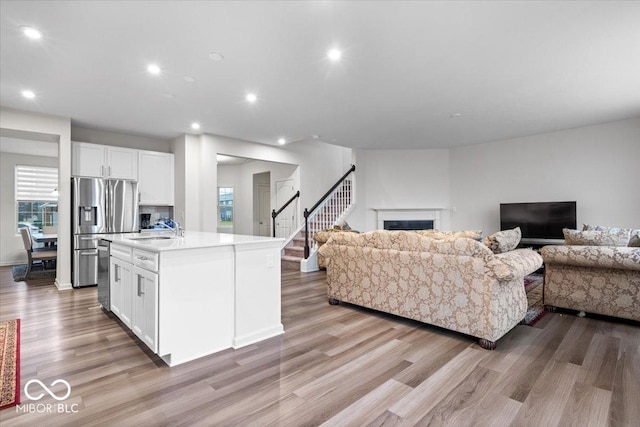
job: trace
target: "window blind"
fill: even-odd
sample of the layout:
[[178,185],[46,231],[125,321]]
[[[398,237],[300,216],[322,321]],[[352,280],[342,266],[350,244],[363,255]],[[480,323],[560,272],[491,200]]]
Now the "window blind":
[[16,201],[58,201],[58,195],[56,191],[58,185],[58,168],[35,166],[26,166],[16,165]]

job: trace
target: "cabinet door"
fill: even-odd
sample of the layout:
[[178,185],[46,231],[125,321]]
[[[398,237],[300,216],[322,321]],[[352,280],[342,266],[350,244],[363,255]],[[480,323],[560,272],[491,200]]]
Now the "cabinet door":
[[95,177],[102,177],[106,175],[105,164],[105,147],[101,145],[74,142],[72,145],[72,176]]
[[107,162],[106,175],[108,178],[121,179],[138,180],[138,165],[137,150],[115,147],[107,147]]
[[132,265],[127,262],[111,257],[110,268],[110,273],[112,306],[111,307],[113,313],[117,315],[124,324],[130,328],[131,326],[133,289],[132,282]]
[[164,153],[145,151],[139,151],[139,182],[140,204],[155,205],[174,205],[174,155],[170,153]]
[[158,303],[158,274],[133,266],[133,273],[134,280],[132,330],[155,354],[157,351],[158,321],[157,311]]
[[120,318],[121,296],[122,292],[121,287],[121,272],[119,264],[117,259],[111,257],[110,260],[109,276],[110,278],[110,309],[116,316]]

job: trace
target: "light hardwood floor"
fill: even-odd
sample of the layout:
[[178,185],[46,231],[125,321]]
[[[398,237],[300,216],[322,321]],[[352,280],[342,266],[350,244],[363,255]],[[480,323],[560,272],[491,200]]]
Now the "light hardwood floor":
[[[307,274],[291,271],[283,271],[282,302],[285,335],[237,350],[229,350],[169,369],[119,324],[118,320],[99,309],[95,288],[58,292],[51,281],[12,282],[10,267],[0,268],[0,320],[22,318],[21,383],[37,378],[47,385],[59,378],[71,383],[71,395],[64,403],[67,409],[77,409],[77,413],[24,413],[11,408],[0,411],[1,426],[174,425],[226,426],[230,425],[335,426],[427,425],[638,426],[640,422],[640,325],[554,313],[547,314],[535,327],[518,326],[499,341],[497,351],[482,350],[472,338],[426,325],[348,305],[330,306],[327,302],[324,272]],[[34,403],[22,393],[22,403],[59,404],[48,395]],[[65,388],[57,386],[51,389],[61,395]]]

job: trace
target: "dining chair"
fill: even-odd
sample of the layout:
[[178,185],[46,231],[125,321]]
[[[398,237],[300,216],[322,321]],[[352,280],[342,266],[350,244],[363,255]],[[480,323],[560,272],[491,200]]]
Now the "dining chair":
[[57,260],[57,250],[45,250],[35,251],[33,250],[32,239],[30,232],[28,228],[21,228],[20,231],[23,242],[24,247],[27,253],[28,258],[26,274],[25,275],[25,279],[28,279],[31,271],[32,265],[35,262],[41,262],[44,269],[46,260],[47,261]]

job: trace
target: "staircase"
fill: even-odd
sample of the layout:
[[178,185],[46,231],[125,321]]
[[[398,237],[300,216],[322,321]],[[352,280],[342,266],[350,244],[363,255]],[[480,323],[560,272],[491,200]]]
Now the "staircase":
[[[308,240],[310,249],[310,253],[313,257],[317,249],[312,236],[317,232],[329,228],[336,224],[339,220],[343,220],[348,216],[353,205],[352,189],[353,185],[352,181],[343,177],[326,196],[322,202],[316,205],[314,210],[310,212],[307,218],[307,228],[309,236]],[[302,224],[290,240],[285,246],[281,258],[281,265],[282,269],[297,270],[301,270],[301,262],[304,258],[305,246],[305,224]]]

